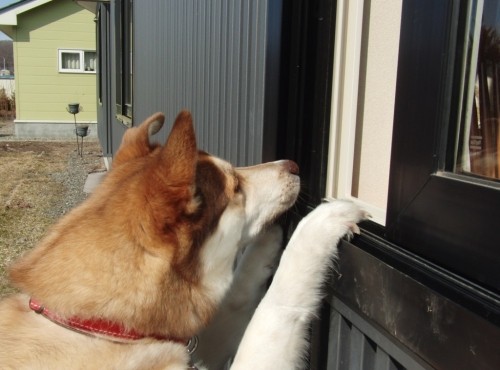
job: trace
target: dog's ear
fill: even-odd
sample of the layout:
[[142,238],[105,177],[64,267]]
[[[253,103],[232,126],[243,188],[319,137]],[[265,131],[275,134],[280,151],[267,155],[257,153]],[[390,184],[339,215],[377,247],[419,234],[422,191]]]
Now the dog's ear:
[[195,179],[196,167],[198,154],[195,133],[191,114],[187,111],[181,111],[178,115],[174,123],[166,143],[161,152],[161,162],[166,166],[166,171],[163,176],[167,184],[176,186],[189,185],[193,184]]
[[162,113],[155,113],[144,121],[140,126],[131,128],[126,131],[123,137],[121,145],[113,160],[113,167],[116,167],[130,160],[148,155],[152,150],[158,146],[157,144],[150,144],[149,137],[159,131],[163,125],[165,117]]

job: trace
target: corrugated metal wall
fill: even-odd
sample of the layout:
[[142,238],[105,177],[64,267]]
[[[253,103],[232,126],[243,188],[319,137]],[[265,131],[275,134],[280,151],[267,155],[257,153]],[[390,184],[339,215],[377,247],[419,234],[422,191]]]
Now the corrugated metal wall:
[[168,123],[158,136],[163,141],[179,109],[188,108],[194,115],[199,147],[239,165],[257,163],[262,160],[264,122],[266,71],[268,61],[266,55],[267,40],[268,0],[217,0],[207,1],[185,0],[156,0],[145,3],[134,1],[134,120],[136,124],[155,111],[165,111]]
[[404,370],[408,369],[415,370],[430,369],[418,362],[415,356],[404,350],[393,342],[379,330],[358,315],[339,300],[334,299],[331,312],[329,334],[329,345],[327,365],[327,370]]

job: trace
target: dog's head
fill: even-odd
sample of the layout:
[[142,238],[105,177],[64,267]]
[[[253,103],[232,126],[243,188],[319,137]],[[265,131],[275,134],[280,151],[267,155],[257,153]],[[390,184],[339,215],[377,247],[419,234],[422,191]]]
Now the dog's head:
[[89,199],[60,221],[49,233],[42,243],[13,267],[10,278],[24,291],[35,296],[57,312],[69,316],[105,318],[146,333],[161,333],[181,337],[191,336],[209,320],[231,281],[233,261],[239,248],[250,240],[294,203],[299,191],[298,166],[292,161],[279,161],[246,168],[235,168],[228,163],[197,149],[191,115],[187,112],[180,112],[165,145],[151,144],[149,138],[163,126],[163,114],[155,114],[138,127],[127,130],[121,146],[114,159],[113,167],[102,184]]

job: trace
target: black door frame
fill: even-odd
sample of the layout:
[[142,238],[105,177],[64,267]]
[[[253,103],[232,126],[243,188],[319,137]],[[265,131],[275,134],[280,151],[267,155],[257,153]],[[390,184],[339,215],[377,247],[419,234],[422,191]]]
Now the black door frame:
[[283,33],[281,67],[282,74],[281,85],[277,150],[278,157],[293,159],[299,164],[304,187],[301,198],[303,206],[316,206],[325,195],[331,98],[334,41],[335,34],[336,0],[295,0],[284,2],[283,13]]
[[[285,226],[289,237],[302,217],[321,202],[325,198],[328,158],[333,62],[337,0],[293,0],[283,2],[282,17],[282,44],[278,126],[276,157],[292,159],[298,163],[301,175],[302,189],[297,206],[285,216]],[[326,366],[328,354],[329,306],[325,305],[321,312],[321,319],[314,324],[311,333],[311,344],[309,356],[309,368],[320,369]]]

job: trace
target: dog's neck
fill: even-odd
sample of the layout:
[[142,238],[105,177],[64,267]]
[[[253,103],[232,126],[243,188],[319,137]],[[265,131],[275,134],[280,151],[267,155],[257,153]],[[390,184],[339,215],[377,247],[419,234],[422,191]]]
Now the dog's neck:
[[143,339],[152,339],[162,341],[169,341],[188,346],[188,351],[190,351],[189,347],[194,344],[193,339],[185,339],[155,334],[145,335],[134,330],[125,328],[121,324],[98,318],[90,319],[81,319],[77,317],[65,318],[55,312],[48,309],[34,298],[30,298],[29,305],[30,309],[36,313],[61,326],[79,333],[90,335],[116,342],[131,342]]

